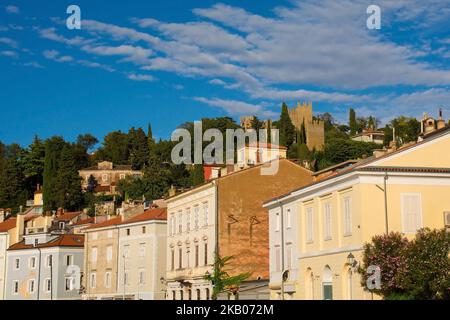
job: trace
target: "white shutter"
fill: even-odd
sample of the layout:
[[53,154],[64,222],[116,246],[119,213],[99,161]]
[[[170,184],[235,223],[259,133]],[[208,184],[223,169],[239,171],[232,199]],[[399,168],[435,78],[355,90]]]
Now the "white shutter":
[[306,209],[306,232],[307,240],[308,242],[312,242],[313,240],[313,210],[311,207]]
[[402,194],[401,197],[402,210],[403,226],[403,233],[415,233],[418,229],[422,228],[422,218],[421,199],[421,195],[417,193],[418,194]]
[[330,203],[326,203],[324,206],[324,236],[325,240],[327,240],[331,239],[331,207]]
[[276,270],[274,271],[281,271],[281,254],[280,249],[281,248],[277,247],[275,249],[275,256],[276,266]]
[[344,235],[351,235],[352,230],[351,225],[351,212],[350,197],[349,199],[348,197],[344,199]]

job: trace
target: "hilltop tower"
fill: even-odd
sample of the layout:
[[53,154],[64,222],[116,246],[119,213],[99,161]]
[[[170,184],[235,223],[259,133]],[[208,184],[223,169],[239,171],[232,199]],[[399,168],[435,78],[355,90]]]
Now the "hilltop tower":
[[320,120],[313,118],[312,102],[304,102],[302,103],[298,102],[296,107],[287,109],[292,122],[297,130],[300,130],[303,122],[305,126],[307,145],[308,149],[311,150],[315,149],[318,150],[322,150],[324,143],[324,122]]

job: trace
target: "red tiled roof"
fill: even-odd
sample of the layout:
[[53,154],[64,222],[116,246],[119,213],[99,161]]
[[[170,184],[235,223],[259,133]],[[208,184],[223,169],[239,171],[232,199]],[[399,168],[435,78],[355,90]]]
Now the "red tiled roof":
[[37,248],[60,247],[84,247],[84,235],[75,235],[69,234],[71,235],[65,234],[67,235],[62,235],[46,243],[40,244],[35,246],[31,244],[27,246],[23,241],[15,244],[11,246],[8,250],[13,250],[30,249]]
[[88,230],[100,228],[116,225],[122,222],[122,216],[117,216],[117,217],[109,219],[109,220],[99,223],[93,225],[85,229]]
[[71,220],[77,217],[82,214],[81,210],[80,212],[68,212],[64,213],[56,218],[56,220]]
[[144,221],[159,220],[167,220],[167,209],[165,208],[158,208],[154,209],[150,209],[141,214],[134,216],[131,218],[120,223],[122,226],[122,224],[126,224]]
[[[16,227],[16,217],[12,217],[1,223],[0,224],[0,232],[6,232]],[[27,222],[36,218],[38,216],[25,216],[25,217],[24,221]]]
[[76,226],[88,224],[91,224],[95,222],[95,218],[94,217],[90,217],[90,218],[83,219],[79,221],[72,224],[70,225],[72,226]]

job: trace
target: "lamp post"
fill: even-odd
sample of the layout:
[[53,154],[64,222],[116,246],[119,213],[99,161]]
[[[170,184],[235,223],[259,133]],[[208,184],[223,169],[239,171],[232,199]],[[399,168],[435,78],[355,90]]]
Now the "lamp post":
[[349,278],[349,300],[353,300],[353,269],[355,269],[358,263],[355,258],[353,254],[350,252],[347,257],[347,264],[350,268],[348,276]]

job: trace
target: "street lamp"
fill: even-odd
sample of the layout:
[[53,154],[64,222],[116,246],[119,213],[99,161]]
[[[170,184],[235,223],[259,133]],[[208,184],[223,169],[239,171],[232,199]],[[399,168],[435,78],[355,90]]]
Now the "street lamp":
[[352,267],[355,267],[357,264],[356,260],[353,254],[350,252],[347,257],[347,264]]

